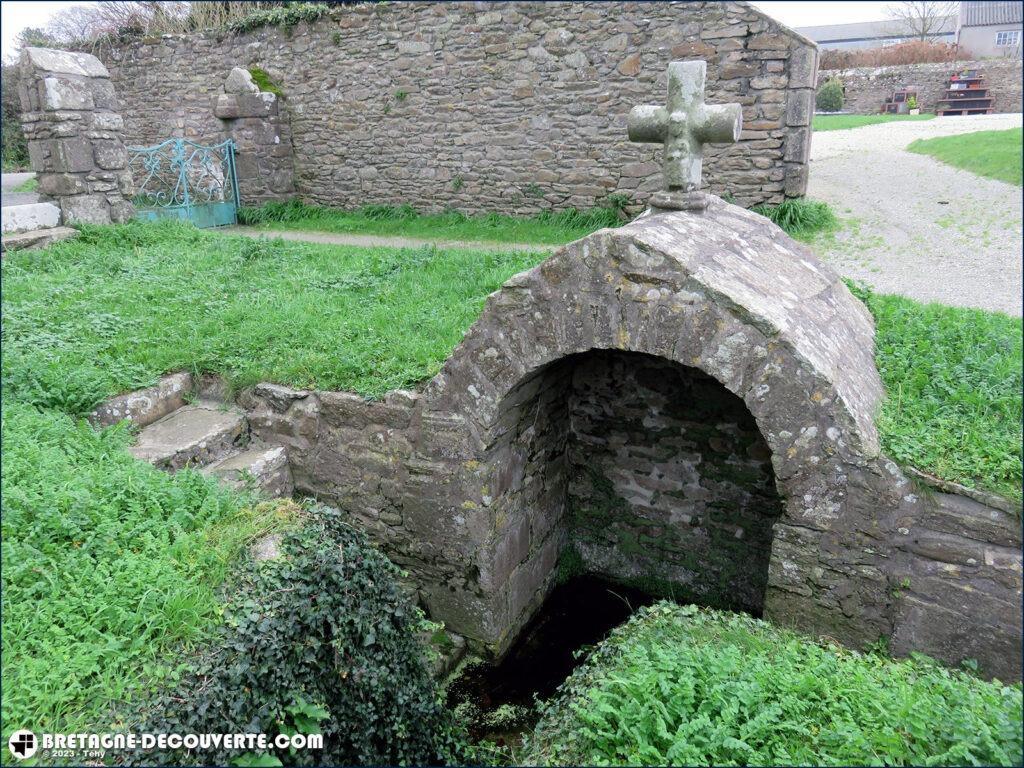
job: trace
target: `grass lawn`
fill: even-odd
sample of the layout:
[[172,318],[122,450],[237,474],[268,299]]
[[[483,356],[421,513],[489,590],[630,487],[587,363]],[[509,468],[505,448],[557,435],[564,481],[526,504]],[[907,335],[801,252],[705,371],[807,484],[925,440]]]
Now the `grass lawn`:
[[545,244],[559,245],[582,237],[598,229],[617,226],[626,221],[617,208],[611,207],[579,211],[573,209],[527,217],[508,216],[495,213],[469,216],[456,211],[439,214],[420,214],[410,206],[366,206],[352,212],[326,207],[306,205],[297,200],[282,203],[275,202],[239,210],[239,223],[259,226],[268,230],[300,230],[415,238],[434,240]]
[[1016,128],[1007,130],[974,132],[960,135],[915,140],[908,147],[908,151],[931,156],[944,163],[986,177],[1016,185],[1022,186],[1022,128]]
[[908,299],[854,289],[876,318],[876,361],[888,394],[878,421],[885,452],[896,461],[965,485],[994,491],[1015,499],[1021,499],[1022,398],[1024,355],[1022,351],[1022,320],[997,313],[932,304],[924,305]]
[[548,705],[518,764],[536,765],[1015,765],[1021,760],[1022,688],[989,682],[921,660],[900,661],[819,644],[750,617],[661,602],[640,612],[613,632],[572,675]]
[[4,389],[21,400],[74,413],[86,412],[105,396],[146,385],[166,371],[190,369],[223,373],[236,387],[269,380],[305,387],[352,390],[375,397],[393,388],[411,386],[434,375],[483,307],[485,297],[510,276],[543,260],[544,253],[419,249],[372,249],[222,236],[171,222],[155,225],[134,222],[120,227],[86,229],[82,236],[41,251],[9,254],[4,261]]
[[814,131],[819,132],[851,129],[871,125],[899,121],[916,121],[934,119],[935,114],[905,115],[885,115],[881,114],[867,115],[851,115],[838,114],[834,115],[814,115],[812,125]]

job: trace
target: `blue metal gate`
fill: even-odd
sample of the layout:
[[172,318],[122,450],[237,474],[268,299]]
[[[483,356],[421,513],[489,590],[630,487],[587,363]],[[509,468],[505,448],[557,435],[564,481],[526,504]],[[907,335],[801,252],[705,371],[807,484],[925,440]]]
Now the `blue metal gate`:
[[211,227],[237,223],[237,210],[239,201],[234,142],[229,139],[219,144],[206,146],[176,137],[150,147],[128,147],[129,164],[136,190],[134,201],[137,218],[145,220],[173,218],[191,221],[197,227]]

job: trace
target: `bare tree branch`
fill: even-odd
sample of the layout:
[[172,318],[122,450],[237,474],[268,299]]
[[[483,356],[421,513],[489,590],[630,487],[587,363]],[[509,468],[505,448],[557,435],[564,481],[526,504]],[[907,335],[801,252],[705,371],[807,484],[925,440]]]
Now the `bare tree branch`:
[[893,21],[892,26],[895,34],[922,41],[926,41],[939,34],[956,31],[956,18],[959,12],[959,3],[930,0],[907,0],[891,5],[887,9],[887,13]]

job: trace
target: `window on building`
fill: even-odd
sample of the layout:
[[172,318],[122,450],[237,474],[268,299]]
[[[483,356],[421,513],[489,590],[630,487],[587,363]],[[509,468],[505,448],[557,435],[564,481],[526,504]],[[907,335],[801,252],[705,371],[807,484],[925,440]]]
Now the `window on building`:
[[996,33],[996,46],[1000,47],[1014,46],[1018,45],[1020,32],[1017,30],[1012,30],[1010,31],[1000,31]]

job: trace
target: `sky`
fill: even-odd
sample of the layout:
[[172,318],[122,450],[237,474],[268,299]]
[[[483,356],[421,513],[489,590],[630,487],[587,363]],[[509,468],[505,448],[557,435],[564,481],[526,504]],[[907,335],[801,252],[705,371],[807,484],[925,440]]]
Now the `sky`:
[[[880,20],[889,17],[885,9],[892,3],[884,2],[857,2],[833,0],[816,2],[782,1],[751,2],[757,7],[787,26],[793,27]],[[44,27],[59,9],[77,5],[88,5],[88,2],[69,2],[26,0],[1,0],[0,5],[0,36],[2,40],[2,56],[5,60],[15,52],[14,42],[19,32],[27,26]]]

